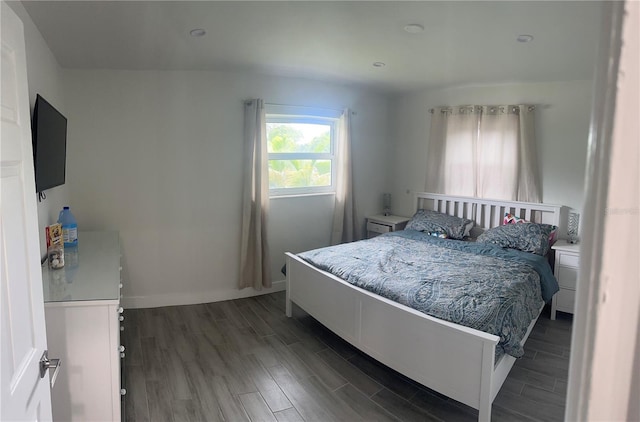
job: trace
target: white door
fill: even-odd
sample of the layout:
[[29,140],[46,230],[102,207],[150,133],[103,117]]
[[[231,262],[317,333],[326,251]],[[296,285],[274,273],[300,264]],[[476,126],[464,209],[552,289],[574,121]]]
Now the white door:
[[12,10],[2,1],[1,6],[1,69],[0,154],[1,176],[0,209],[0,247],[1,297],[0,308],[1,328],[0,371],[1,385],[0,420],[4,421],[36,420],[52,420],[50,390],[48,372],[41,378],[40,361],[47,347],[44,313],[42,278],[39,255],[36,199],[32,153],[24,36],[22,23]]

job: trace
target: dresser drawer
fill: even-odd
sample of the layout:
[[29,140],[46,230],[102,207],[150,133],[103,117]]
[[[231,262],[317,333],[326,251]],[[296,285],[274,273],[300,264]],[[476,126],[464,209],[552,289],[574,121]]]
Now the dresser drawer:
[[367,225],[367,231],[378,233],[386,233],[391,231],[391,227],[386,225],[379,224],[374,222],[368,222]]
[[557,294],[557,310],[574,314],[575,295],[575,291],[561,288]]
[[560,253],[557,265],[568,267],[577,268],[579,267],[579,256],[573,255],[575,254]]
[[561,288],[566,288],[574,290],[576,289],[578,268],[572,268],[561,266],[559,266],[557,273],[557,281]]

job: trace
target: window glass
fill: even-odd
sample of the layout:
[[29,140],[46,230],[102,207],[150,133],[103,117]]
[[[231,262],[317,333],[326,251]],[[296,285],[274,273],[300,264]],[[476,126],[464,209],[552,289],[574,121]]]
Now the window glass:
[[331,153],[331,126],[327,124],[295,123],[267,123],[268,143],[268,153],[291,153],[300,152]]
[[335,141],[335,119],[319,117],[274,115],[267,115],[267,122],[266,126],[267,134],[269,159],[268,163],[269,171],[269,184],[271,196],[307,194],[333,192],[335,183],[334,147]]
[[269,160],[269,184],[270,188],[291,188],[314,187],[331,187],[331,160],[303,160]]

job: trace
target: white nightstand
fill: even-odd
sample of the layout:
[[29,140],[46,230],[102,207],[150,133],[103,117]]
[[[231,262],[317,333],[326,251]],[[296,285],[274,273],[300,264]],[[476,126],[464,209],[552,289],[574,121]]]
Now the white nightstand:
[[367,238],[371,238],[383,233],[391,232],[401,230],[405,227],[410,218],[411,217],[405,217],[390,215],[386,216],[381,214],[367,217]]
[[575,291],[578,281],[578,274],[580,254],[580,248],[579,244],[571,244],[564,240],[559,240],[551,247],[555,252],[555,265],[554,274],[560,287],[560,291],[553,296],[551,308],[551,319],[555,320],[557,311],[565,312],[574,314]]

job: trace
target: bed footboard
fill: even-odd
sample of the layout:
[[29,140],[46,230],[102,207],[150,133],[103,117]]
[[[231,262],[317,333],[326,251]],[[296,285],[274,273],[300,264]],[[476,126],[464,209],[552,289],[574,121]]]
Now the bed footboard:
[[388,366],[431,389],[479,410],[479,420],[490,421],[491,411],[495,349],[500,337],[437,319],[349,284],[330,274],[314,267],[292,254],[287,253],[287,315],[291,317],[291,302],[295,303],[328,328],[359,349]]

